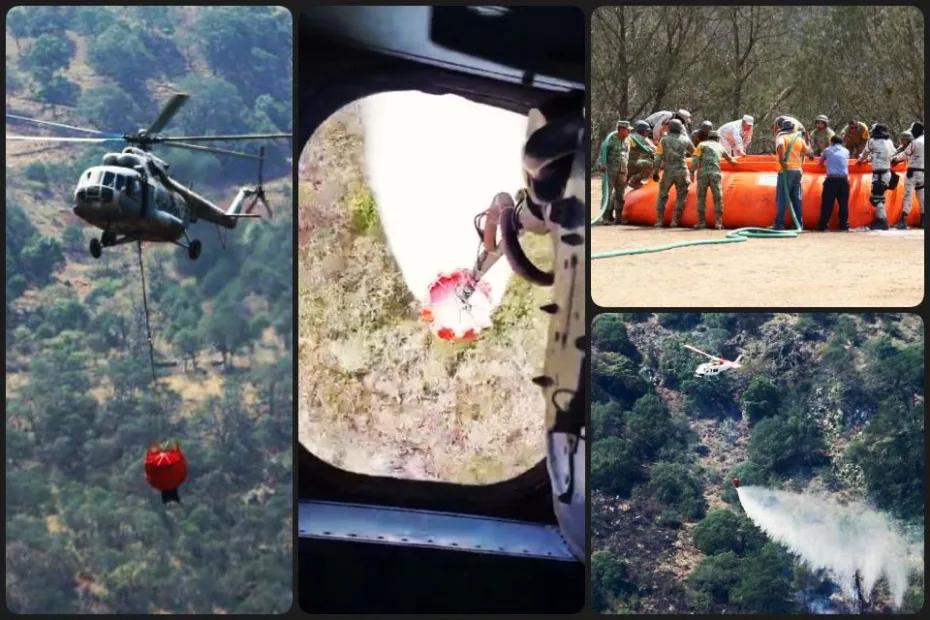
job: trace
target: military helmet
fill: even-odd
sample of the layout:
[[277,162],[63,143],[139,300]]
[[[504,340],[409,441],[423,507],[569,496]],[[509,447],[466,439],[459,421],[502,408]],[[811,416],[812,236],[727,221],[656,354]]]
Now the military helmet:
[[635,123],[633,128],[635,132],[639,133],[644,131],[646,132],[650,131],[651,127],[650,127],[649,123],[644,120],[639,120],[635,122]]
[[828,117],[825,115],[819,115],[815,118],[815,122],[820,122],[829,123]]
[[713,124],[710,120],[706,120],[701,122],[700,129],[703,130],[712,131],[713,129]]
[[900,133],[899,138],[903,140],[905,139],[909,140],[913,140],[914,138],[913,134],[909,131],[905,130]]
[[683,123],[678,119],[672,119],[668,125],[668,129],[669,133],[680,134],[684,127]]
[[716,140],[720,138],[719,133],[719,132],[715,130],[711,130],[708,135],[708,139]]

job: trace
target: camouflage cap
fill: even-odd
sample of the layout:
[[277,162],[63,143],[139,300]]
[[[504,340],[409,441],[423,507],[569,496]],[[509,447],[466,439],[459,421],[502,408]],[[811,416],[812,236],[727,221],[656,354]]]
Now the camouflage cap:
[[677,119],[672,119],[668,125],[668,131],[671,133],[681,133],[684,127],[683,123]]
[[713,130],[713,124],[710,120],[706,120],[701,122],[700,129],[704,130],[705,129],[709,131]]
[[821,122],[828,123],[829,121],[827,116],[825,115],[819,115],[815,118],[815,122]]
[[901,132],[899,136],[901,138],[899,139],[904,139],[913,140],[914,138],[913,134],[909,131],[906,130]]
[[631,125],[629,121],[623,120],[618,120],[616,125],[618,129],[622,128],[627,129],[631,129]]

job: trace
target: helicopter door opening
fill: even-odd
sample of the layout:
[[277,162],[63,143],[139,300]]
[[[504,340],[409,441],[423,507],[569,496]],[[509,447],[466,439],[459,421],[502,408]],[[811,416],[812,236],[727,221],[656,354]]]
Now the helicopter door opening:
[[[521,546],[537,534],[559,539],[545,451],[545,400],[531,381],[546,361],[547,320],[532,312],[550,301],[552,293],[523,286],[507,287],[516,278],[490,275],[509,302],[495,318],[500,328],[467,345],[445,344],[406,308],[417,307],[427,281],[446,266],[472,268],[480,241],[474,222],[498,192],[515,193],[524,184],[520,162],[527,129],[511,117],[542,107],[554,93],[522,83],[520,69],[488,76],[487,63],[460,53],[451,69],[448,51],[429,41],[429,7],[404,7],[407,16],[421,10],[421,21],[384,14],[383,7],[333,7],[301,13],[298,142],[301,204],[297,226],[299,333],[317,346],[303,347],[298,356],[298,456],[299,606],[306,613],[575,613],[585,605],[585,567],[547,547]],[[525,247],[539,265],[551,264],[551,241]],[[506,310],[521,307],[517,317],[507,321]],[[413,46],[420,23],[419,38],[433,47]],[[495,271],[508,271],[507,261],[499,261]]]

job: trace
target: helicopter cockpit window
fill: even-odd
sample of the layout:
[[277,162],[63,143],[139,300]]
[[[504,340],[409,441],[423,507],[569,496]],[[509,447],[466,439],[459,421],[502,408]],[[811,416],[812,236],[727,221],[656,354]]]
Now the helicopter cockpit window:
[[[474,295],[472,307],[460,311],[490,316],[491,323],[472,344],[445,341],[419,314],[441,273],[474,268],[480,247],[473,219],[488,209],[497,192],[517,193],[522,183],[521,153],[526,131],[526,117],[450,95],[406,91],[376,94],[343,107],[318,128],[302,153],[299,169],[300,195],[308,197],[299,204],[298,316],[301,339],[313,344],[299,349],[299,438],[304,448],[336,467],[362,474],[478,485],[502,482],[524,473],[545,458],[544,393],[530,381],[544,366],[548,316],[536,310],[550,301],[549,291],[520,282],[504,259],[497,262],[480,281],[490,286],[490,296]],[[543,236],[528,235],[521,242],[536,265],[549,268],[552,244]]]
[[115,189],[120,192],[124,190],[126,183],[126,177],[117,173],[115,183]]
[[105,172],[103,178],[102,185],[109,187],[114,187],[115,179],[116,175],[111,172]]

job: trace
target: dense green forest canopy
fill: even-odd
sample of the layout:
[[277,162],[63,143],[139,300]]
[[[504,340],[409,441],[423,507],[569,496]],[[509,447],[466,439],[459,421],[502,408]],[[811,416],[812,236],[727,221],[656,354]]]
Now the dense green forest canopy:
[[[65,210],[80,169],[99,163],[101,148],[8,153],[6,197],[6,601],[11,610],[22,613],[282,613],[292,605],[292,220],[289,141],[269,153],[267,197],[277,217],[239,226],[222,249],[211,227],[196,223],[190,232],[204,241],[204,253],[195,263],[173,246],[144,245],[143,256],[158,378],[153,388],[136,247],[109,248],[98,262],[87,256],[87,239],[96,234]],[[13,8],[7,19],[7,111],[64,123],[125,131],[148,125],[172,91],[189,92],[192,98],[167,129],[176,132],[291,131],[291,17],[287,10],[265,7],[42,7]],[[182,179],[210,187],[206,195],[230,201],[239,185],[254,181],[254,163],[223,161],[204,153],[161,152]],[[143,458],[150,443],[178,439],[188,460],[189,478],[180,490],[182,504],[165,505],[144,479]]]
[[[16,7],[7,15],[7,53],[7,112],[25,116],[48,115],[42,119],[125,134],[149,125],[172,92],[185,92],[192,97],[164,130],[177,135],[196,135],[291,132],[292,120],[292,22],[289,10],[271,7],[75,7]],[[227,175],[255,174],[255,163],[249,160],[157,147],[156,151],[172,164],[172,171],[185,181],[199,185],[221,183]],[[70,162],[34,162],[29,170],[30,178],[54,184],[70,185],[88,163],[98,163],[105,147],[85,150],[68,149]],[[278,140],[265,143],[268,158],[266,170],[270,176],[290,174],[291,143]],[[262,142],[227,143],[228,148],[256,152]],[[37,134],[36,126],[16,124],[14,133]]]
[[[591,432],[592,538],[592,575],[596,608],[609,612],[810,613],[837,605],[828,598],[837,588],[823,574],[815,574],[747,519],[730,480],[738,475],[744,485],[826,494],[840,501],[862,500],[891,516],[902,530],[924,530],[924,328],[919,316],[894,314],[631,313],[599,315],[593,324]],[[743,367],[710,380],[693,375],[697,365],[708,360],[684,348],[685,343],[731,360],[742,354]],[[902,609],[913,614],[923,605],[923,575],[914,573]],[[880,581],[875,600],[888,601],[887,586]],[[849,609],[832,607],[833,614]]]
[[693,121],[710,120],[717,126],[748,114],[755,117],[756,127],[750,153],[774,153],[770,128],[777,115],[794,115],[811,130],[815,116],[825,113],[836,131],[851,120],[887,123],[895,136],[913,121],[924,118],[924,16],[917,7],[897,6],[618,6],[597,8],[592,17],[591,64],[592,114],[592,162],[602,141],[620,119],[634,121],[660,110],[688,109]]

